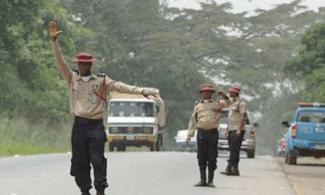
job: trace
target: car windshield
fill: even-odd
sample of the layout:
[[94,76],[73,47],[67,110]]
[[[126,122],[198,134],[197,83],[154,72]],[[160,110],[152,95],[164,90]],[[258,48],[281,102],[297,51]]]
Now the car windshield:
[[154,103],[152,102],[136,102],[116,101],[112,101],[114,102],[110,102],[109,109],[109,116],[128,117],[132,117],[136,116],[141,117],[153,117],[155,113],[154,110]]
[[298,122],[303,122],[320,123],[325,123],[325,112],[300,112],[297,119]]

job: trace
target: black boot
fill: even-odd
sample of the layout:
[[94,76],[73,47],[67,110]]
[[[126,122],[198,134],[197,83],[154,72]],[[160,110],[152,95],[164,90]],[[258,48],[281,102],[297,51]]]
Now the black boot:
[[205,186],[207,185],[206,180],[206,172],[204,171],[200,171],[200,175],[201,181],[194,185],[194,186],[198,187]]
[[208,181],[207,186],[210,187],[215,187],[214,183],[213,185],[214,171],[209,171],[208,176]]
[[103,192],[99,191],[98,190],[96,195],[105,195],[104,190]]
[[82,195],[92,195],[88,192],[90,191],[85,191],[80,194]]
[[231,175],[238,176],[240,176],[239,169],[238,170],[238,165],[239,164],[235,163],[231,171]]

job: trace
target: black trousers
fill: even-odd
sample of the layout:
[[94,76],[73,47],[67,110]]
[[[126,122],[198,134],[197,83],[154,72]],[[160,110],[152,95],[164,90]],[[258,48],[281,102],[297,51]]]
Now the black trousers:
[[197,154],[198,162],[200,170],[205,172],[206,170],[207,165],[208,167],[209,172],[214,172],[217,167],[217,163],[218,149],[218,137],[219,137],[218,133],[218,129],[214,129],[207,131],[204,130],[199,128],[198,130],[197,137],[197,149],[198,147]]
[[94,184],[97,191],[104,191],[108,185],[106,177],[107,177],[107,161],[104,155],[105,148],[106,136],[104,129],[103,120],[101,119],[96,120],[92,119],[88,119],[79,117],[75,117],[73,126],[71,139],[72,147],[72,152],[71,167],[70,174],[75,177],[76,182],[81,191],[88,191],[92,187],[91,182],[90,169],[91,171],[90,163],[92,164],[94,171]]
[[230,151],[230,155],[229,160],[228,160],[231,165],[238,165],[240,158],[240,150],[243,139],[245,133],[244,129],[239,136],[236,136],[236,130],[230,130],[228,133],[228,142]]

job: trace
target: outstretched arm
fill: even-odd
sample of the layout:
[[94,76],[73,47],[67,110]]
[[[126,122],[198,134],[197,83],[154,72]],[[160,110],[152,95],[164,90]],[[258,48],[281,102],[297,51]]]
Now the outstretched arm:
[[51,39],[51,43],[52,47],[55,57],[56,65],[59,72],[62,77],[69,83],[70,83],[71,79],[71,72],[66,63],[61,52],[57,42],[57,38],[60,33],[62,33],[62,31],[58,31],[57,26],[55,21],[50,21],[49,26],[49,35]]
[[137,94],[141,94],[147,97],[147,96],[151,95],[156,96],[158,93],[159,95],[159,90],[155,88],[145,88],[129,85],[119,81],[115,81],[110,79],[107,79],[106,83],[107,83],[109,90],[116,91],[120,93]]
[[221,91],[218,92],[217,105],[216,110],[220,112],[223,108],[227,108],[231,105],[231,101],[227,95],[225,95],[225,93]]

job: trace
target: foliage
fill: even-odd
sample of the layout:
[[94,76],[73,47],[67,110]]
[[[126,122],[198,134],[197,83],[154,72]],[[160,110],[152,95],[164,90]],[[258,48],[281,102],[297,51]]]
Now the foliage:
[[325,23],[320,23],[314,25],[308,29],[302,38],[300,50],[293,60],[288,64],[287,71],[293,73],[294,73],[296,80],[301,79],[305,81],[305,91],[304,96],[306,101],[321,102],[325,102],[325,86],[324,82],[325,70]]
[[[193,103],[198,97],[197,89],[200,83],[207,79],[198,72],[199,66],[192,59],[192,53],[203,49],[199,42],[189,37],[183,36],[183,32],[178,32],[170,27],[170,21],[165,18],[163,11],[164,7],[157,1],[116,1],[112,0],[90,1],[77,2],[70,3],[63,1],[72,13],[81,17],[81,22],[85,27],[93,29],[98,33],[92,42],[95,46],[95,51],[99,53],[99,58],[102,59],[99,63],[99,71],[105,72],[114,79],[140,86],[151,86],[159,88],[162,96],[166,102],[168,113],[168,123],[166,137],[172,141],[176,130],[180,128],[186,128],[189,114],[184,115],[183,112],[187,113],[192,109]],[[180,120],[172,120],[176,118]],[[89,6],[82,6],[85,4]],[[88,42],[91,40],[84,40]]]
[[[7,13],[8,15],[1,18],[1,24],[7,24],[1,27],[2,38],[0,50],[4,57],[1,57],[0,65],[6,71],[1,71],[0,86],[2,92],[0,106],[2,111],[14,115],[19,114],[23,115],[32,120],[47,119],[52,122],[62,121],[61,118],[66,116],[66,109],[62,99],[62,88],[56,80],[57,75],[53,63],[53,59],[49,58],[51,52],[48,41],[47,32],[45,28],[50,18],[47,17],[55,14],[45,10],[45,6],[57,6],[57,5],[34,0],[24,1],[1,1],[2,10],[7,10],[0,13],[4,14]],[[44,111],[51,110],[48,112]]]
[[323,24],[317,24],[312,27],[306,31],[306,32],[302,38],[301,43],[302,45],[300,50],[298,54],[288,67],[288,70],[293,70],[298,75],[304,75],[312,74],[312,72],[316,69],[318,69],[324,67],[325,63],[325,25]]
[[[218,89],[225,89],[232,83],[239,83],[242,87],[243,94],[250,99],[249,105],[250,111],[262,113],[262,121],[271,118],[275,120],[286,110],[292,108],[288,106],[297,98],[297,89],[301,89],[301,82],[292,82],[290,76],[304,75],[307,94],[305,98],[311,100],[324,98],[324,87],[318,84],[324,79],[324,26],[317,25],[307,32],[303,39],[303,45],[297,56],[289,66],[285,66],[292,57],[303,32],[314,23],[324,22],[324,8],[318,12],[308,11],[297,1],[280,5],[270,10],[257,10],[255,16],[244,13],[235,14],[229,11],[231,7],[230,3],[219,4],[214,1],[206,1],[200,10],[171,8],[163,1],[155,0],[105,0],[55,1],[28,0],[18,1],[1,0],[0,5],[0,84],[0,108],[3,115],[14,121],[21,118],[34,125],[44,124],[46,130],[55,129],[59,133],[62,124],[70,123],[68,95],[64,81],[60,79],[56,70],[47,32],[47,25],[50,19],[58,21],[59,28],[64,31],[59,40],[62,51],[68,64],[72,64],[71,57],[78,51],[87,51],[95,55],[98,60],[94,67],[94,72],[104,72],[114,79],[140,86],[150,86],[159,88],[162,96],[166,101],[168,114],[166,133],[169,143],[173,143],[176,130],[186,128],[195,100],[199,98],[197,87],[203,82],[216,82]],[[259,134],[263,137],[269,136],[268,130],[277,128],[274,121],[262,124]],[[279,134],[273,133],[270,139],[262,139],[264,145],[272,145]],[[42,137],[36,126],[27,129]],[[298,75],[282,73],[287,68]]]

